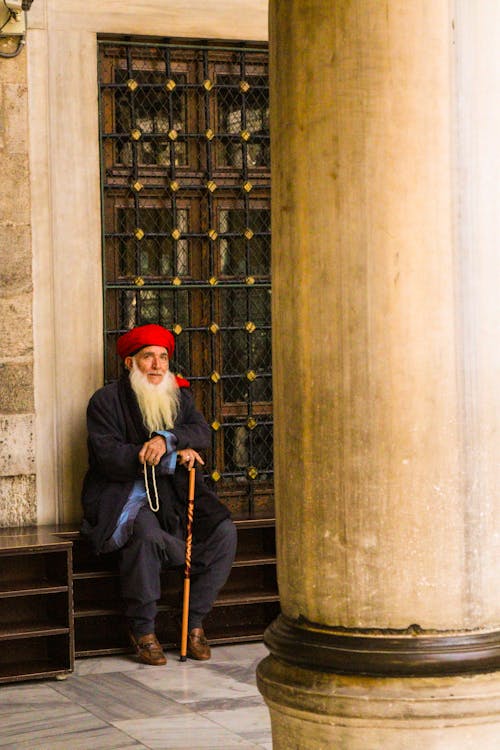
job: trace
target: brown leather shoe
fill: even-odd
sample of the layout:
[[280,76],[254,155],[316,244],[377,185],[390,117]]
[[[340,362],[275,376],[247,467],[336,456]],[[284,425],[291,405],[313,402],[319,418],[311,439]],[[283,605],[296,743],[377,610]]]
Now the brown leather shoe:
[[137,638],[130,632],[130,639],[137,653],[139,660],[143,663],[154,666],[166,665],[167,659],[154,633],[141,636]]
[[203,628],[193,628],[188,635],[187,650],[187,656],[197,660],[207,660],[211,658],[211,652],[209,644],[205,636]]

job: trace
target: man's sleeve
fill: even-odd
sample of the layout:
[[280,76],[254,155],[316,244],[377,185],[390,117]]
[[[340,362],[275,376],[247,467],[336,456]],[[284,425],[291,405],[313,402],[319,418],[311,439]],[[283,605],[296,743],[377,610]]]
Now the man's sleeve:
[[118,412],[118,405],[112,396],[103,389],[95,394],[90,401],[87,411],[87,421],[90,461],[103,477],[110,481],[121,481],[125,482],[136,479],[141,473],[142,467],[137,457],[142,445],[127,443],[125,437],[125,428],[120,423]]
[[162,457],[156,469],[159,475],[166,474],[173,474],[175,470],[177,462],[177,453],[176,449],[177,443],[177,439],[173,432],[169,431],[158,430],[153,433],[155,435],[159,435],[164,438],[166,445],[166,452]]

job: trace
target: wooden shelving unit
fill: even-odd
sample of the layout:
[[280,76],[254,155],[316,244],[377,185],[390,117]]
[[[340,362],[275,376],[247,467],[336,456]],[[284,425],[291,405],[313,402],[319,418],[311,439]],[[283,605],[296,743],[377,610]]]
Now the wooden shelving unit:
[[58,539],[49,530],[43,528],[0,529],[0,683],[69,674],[73,668],[72,545],[70,541]]
[[[116,555],[95,556],[75,527],[48,526],[44,527],[0,529],[0,683],[38,678],[63,676],[72,671],[74,658],[128,652],[130,648],[121,600]],[[274,527],[274,519],[237,520],[238,550],[231,574],[205,624],[206,635],[213,644],[261,640],[265,629],[280,611],[277,586]],[[156,625],[158,638],[166,648],[178,647],[183,577],[182,569],[164,571],[162,578],[162,594]]]

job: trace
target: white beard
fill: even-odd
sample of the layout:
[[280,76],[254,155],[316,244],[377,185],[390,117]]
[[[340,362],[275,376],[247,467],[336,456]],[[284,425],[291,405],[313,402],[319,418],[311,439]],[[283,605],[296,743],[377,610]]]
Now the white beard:
[[130,380],[131,386],[137,398],[140,410],[142,414],[144,423],[150,433],[162,430],[169,430],[173,428],[179,407],[179,389],[175,377],[170,371],[166,372],[161,382],[157,384],[149,382],[146,375],[139,369],[134,358],[130,374]]

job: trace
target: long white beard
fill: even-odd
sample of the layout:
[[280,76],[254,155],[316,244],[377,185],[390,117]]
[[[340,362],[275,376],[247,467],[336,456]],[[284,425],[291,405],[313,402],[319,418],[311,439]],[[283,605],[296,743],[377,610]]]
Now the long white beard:
[[136,395],[145,426],[151,432],[172,429],[179,409],[179,389],[175,377],[170,371],[166,372],[161,382],[157,384],[149,382],[146,376],[138,367],[134,359],[130,375],[131,386]]

